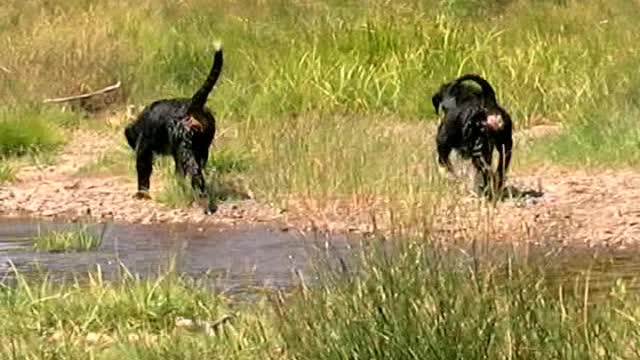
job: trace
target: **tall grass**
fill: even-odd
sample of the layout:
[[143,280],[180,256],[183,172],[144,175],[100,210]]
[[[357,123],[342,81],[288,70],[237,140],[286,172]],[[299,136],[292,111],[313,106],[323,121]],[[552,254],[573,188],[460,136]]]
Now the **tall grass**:
[[93,161],[86,164],[79,168],[76,175],[80,177],[85,176],[109,176],[130,174],[134,177],[135,173],[135,154],[125,142],[123,137],[120,144],[110,151],[100,156]]
[[57,283],[47,278],[39,280],[30,280],[18,273],[15,285],[0,285],[0,302],[4,305],[0,311],[4,321],[0,328],[0,335],[4,340],[0,346],[2,356],[37,358],[61,357],[69,359],[83,359],[88,357],[137,359],[196,358],[262,358],[254,354],[269,353],[268,340],[264,332],[269,330],[257,322],[257,315],[249,312],[233,320],[233,325],[221,320],[233,313],[224,298],[210,291],[202,283],[182,278],[171,272],[161,275],[157,279],[141,280],[124,271],[121,281],[109,282],[103,279],[101,272],[92,273],[87,281]]
[[67,122],[69,118],[73,116],[49,109],[44,109],[31,106],[16,106],[12,107],[0,107],[0,157],[17,156],[29,154],[47,153],[52,151],[59,147],[64,141],[60,126]]
[[560,281],[530,265],[519,256],[507,256],[500,261],[443,252],[429,245],[399,241],[393,252],[374,245],[361,249],[359,266],[349,265],[340,272],[321,272],[320,278],[312,283],[302,281],[299,289],[286,293],[268,293],[253,303],[231,303],[224,295],[211,291],[206,282],[181,277],[171,270],[154,278],[138,279],[124,270],[121,280],[106,281],[99,272],[91,273],[88,281],[60,283],[47,279],[27,278],[18,273],[11,284],[0,284],[0,314],[4,320],[0,326],[0,352],[5,356],[36,358],[56,356],[72,359],[124,357],[128,359],[173,358],[276,359],[343,359],[366,358],[417,359],[585,359],[635,358],[638,352],[638,323],[640,298],[622,280],[597,293],[591,286],[588,275],[570,275]]
[[[298,117],[279,121],[255,120],[253,125],[247,125],[247,137],[240,136],[253,151],[256,163],[248,173],[249,185],[261,197],[276,201],[284,199],[309,200],[308,205],[320,210],[326,206],[334,206],[336,201],[352,208],[363,209],[380,205],[390,208],[407,219],[429,213],[432,205],[449,196],[454,197],[460,192],[456,186],[449,187],[437,172],[432,142],[428,135],[433,127],[423,123],[406,123],[387,116],[338,116],[327,114],[318,116]],[[249,130],[257,128],[262,135],[258,138],[251,136]]]
[[637,125],[637,120],[640,113],[639,109],[630,105],[626,108],[616,109],[606,113],[595,113],[581,117],[579,121],[570,131],[536,143],[533,147],[530,156],[535,161],[551,161],[556,163],[572,165],[584,165],[604,168],[623,165],[630,166],[635,166],[640,163],[640,129]]
[[409,243],[398,253],[392,255],[378,248],[368,248],[362,254],[364,270],[346,281],[343,276],[323,278],[318,287],[304,291],[279,305],[277,322],[291,358],[336,359],[365,358],[420,359],[588,359],[633,357],[639,349],[635,340],[639,334],[635,317],[636,311],[632,304],[638,301],[638,296],[628,293],[623,283],[612,286],[611,292],[598,295],[591,291],[588,277],[574,275],[565,282],[553,283],[553,275],[522,263],[523,257],[505,258],[506,262],[493,263],[475,258],[462,259],[457,256],[447,255],[428,246]]
[[95,250],[100,246],[103,240],[103,234],[99,235],[94,233],[85,226],[73,230],[53,231],[40,234],[34,239],[33,246],[34,250],[38,251],[54,253],[59,252],[77,252]]
[[[106,3],[87,1],[78,6],[69,6],[67,2],[30,3],[14,0],[5,3],[2,8],[8,15],[0,25],[7,35],[2,41],[7,55],[1,61],[13,73],[1,75],[0,90],[4,98],[21,101],[38,97],[73,93],[84,87],[97,87],[121,78],[132,100],[147,100],[164,95],[191,94],[202,81],[210,65],[212,40],[220,37],[226,45],[227,57],[224,77],[210,102],[224,118],[269,117],[312,111],[333,112],[395,113],[407,118],[431,116],[427,97],[440,82],[464,72],[472,71],[484,74],[495,84],[504,103],[514,111],[520,125],[526,125],[530,115],[540,113],[560,121],[570,120],[579,112],[609,93],[633,89],[638,77],[627,71],[638,65],[634,50],[625,45],[639,40],[634,20],[640,9],[636,3],[624,1],[582,3],[513,1],[479,5],[474,1],[403,1],[393,2],[350,0],[342,3],[328,0],[303,3],[285,1],[271,2],[249,1],[240,6],[229,0],[172,2],[116,0]],[[492,17],[485,14],[490,10],[499,12]]]
[[[501,103],[512,112],[518,132],[539,121],[563,123],[569,131],[557,142],[516,149],[514,172],[535,158],[580,166],[595,164],[634,165],[638,130],[628,115],[637,112],[640,58],[632,45],[640,40],[635,24],[640,11],[639,3],[623,0],[586,2],[570,1],[437,1],[433,0],[369,1],[360,0],[272,1],[188,0],[183,2],[114,0],[105,3],[90,0],[35,2],[9,0],[0,5],[3,16],[0,63],[11,72],[0,72],[0,96],[12,105],[97,88],[119,80],[124,81],[119,100],[141,104],[163,97],[188,96],[202,83],[211,63],[213,40],[222,39],[226,53],[223,75],[209,101],[218,116],[219,130],[214,151],[241,148],[253,157],[251,166],[240,171],[254,193],[266,199],[284,201],[292,197],[312,197],[320,203],[336,199],[364,206],[377,202],[393,205],[409,218],[429,207],[444,194],[445,184],[437,178],[433,161],[432,135],[435,118],[428,98],[441,82],[467,72],[481,73],[496,86]],[[605,131],[609,120],[619,132]]]
[[4,163],[0,163],[0,184],[11,181],[15,179],[15,171],[13,167],[9,164],[5,162]]
[[[248,194],[242,176],[244,172],[248,170],[251,160],[247,154],[240,150],[233,150],[228,148],[210,153],[210,159],[204,172],[207,189],[211,201],[236,200],[246,198]],[[160,162],[162,170],[162,187],[158,199],[161,202],[172,207],[184,207],[192,204],[197,198],[193,191],[189,178],[176,176],[174,161],[167,159]]]

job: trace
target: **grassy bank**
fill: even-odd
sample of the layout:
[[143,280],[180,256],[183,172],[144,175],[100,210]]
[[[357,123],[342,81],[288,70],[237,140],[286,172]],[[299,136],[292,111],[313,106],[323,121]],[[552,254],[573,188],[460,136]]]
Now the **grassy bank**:
[[[516,148],[515,170],[547,162],[573,165],[625,166],[638,164],[637,148],[640,137],[633,114],[637,114],[640,58],[632,45],[640,40],[635,24],[640,5],[627,1],[563,2],[518,0],[508,1],[346,1],[323,0],[314,2],[194,0],[180,2],[115,0],[100,2],[90,0],[34,2],[11,0],[0,5],[0,28],[5,35],[0,41],[4,51],[0,58],[0,95],[8,106],[21,108],[46,97],[65,96],[123,81],[123,90],[107,100],[113,108],[129,103],[142,104],[159,97],[189,95],[200,85],[210,65],[213,40],[222,39],[226,52],[224,73],[209,102],[219,116],[220,133],[215,147],[249,160],[241,175],[254,194],[264,199],[282,201],[293,197],[314,199],[315,207],[337,199],[360,206],[384,203],[409,217],[422,210],[415,204],[433,204],[445,192],[433,162],[432,134],[435,117],[428,97],[441,82],[466,72],[477,72],[487,77],[496,86],[501,102],[513,113],[518,131],[540,123],[562,123],[568,129],[565,135]],[[163,195],[167,202],[178,204],[183,199],[178,186]],[[0,125],[16,117],[0,111]],[[87,112],[97,104],[78,104]]]
[[31,154],[36,155],[40,153],[46,153],[56,149],[63,143],[63,136],[61,126],[69,118],[73,116],[64,114],[54,110],[45,110],[32,105],[25,106],[13,106],[0,108],[0,157],[4,158]]
[[268,4],[253,0],[240,5],[227,0],[174,2],[114,0],[107,3],[84,0],[71,7],[67,1],[35,2],[10,1],[1,7],[7,15],[0,26],[7,35],[1,44],[8,50],[2,62],[12,73],[3,73],[0,94],[17,102],[70,94],[122,80],[126,87],[125,99],[144,102],[165,95],[189,95],[200,84],[210,65],[213,39],[223,39],[227,53],[225,76],[210,103],[225,120],[281,116],[312,111],[330,112],[395,113],[406,119],[432,117],[427,95],[442,81],[463,72],[473,71],[484,74],[495,84],[505,104],[512,109],[520,125],[526,125],[529,117],[537,113],[558,121],[573,120],[610,94],[629,94],[638,82],[636,53],[626,45],[639,39],[634,27],[638,5],[624,1],[556,4],[552,2],[502,1],[492,16],[486,16],[487,8],[466,0],[447,7],[436,1],[367,2],[355,0],[340,2],[326,0],[307,3],[280,1]]
[[269,294],[258,297],[257,304],[230,303],[225,296],[208,290],[205,283],[182,278],[170,271],[157,278],[143,280],[124,274],[121,280],[107,281],[94,272],[89,281],[60,283],[18,277],[15,284],[0,287],[0,314],[5,321],[0,326],[0,351],[6,358],[42,358],[49,357],[110,359],[124,357],[128,359],[206,358],[235,359],[346,359],[363,358],[422,359],[586,359],[632,358],[638,354],[638,313],[640,298],[619,281],[608,291],[594,293],[587,277],[572,275],[561,281],[525,264],[519,255],[497,262],[442,253],[429,246],[407,243],[394,256],[371,245],[361,253],[363,262],[359,269],[347,268],[349,274],[325,272],[311,287],[302,286],[288,294]]

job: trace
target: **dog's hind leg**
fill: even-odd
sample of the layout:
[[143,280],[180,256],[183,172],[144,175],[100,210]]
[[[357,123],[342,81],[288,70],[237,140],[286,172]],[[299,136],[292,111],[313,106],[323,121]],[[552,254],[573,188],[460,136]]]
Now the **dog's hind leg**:
[[217,210],[217,206],[216,206],[212,196],[208,193],[201,163],[202,159],[197,156],[195,151],[187,143],[183,143],[179,146],[178,153],[178,160],[179,160],[184,173],[191,177],[191,187],[194,193],[196,202],[205,205],[203,202],[206,202],[205,211],[210,214]]
[[153,153],[151,148],[152,147],[142,141],[138,141],[138,144],[136,148],[136,166],[138,185],[138,190],[134,197],[138,199],[150,199],[149,191],[150,189],[150,178],[152,173],[153,163]]
[[201,148],[197,149],[194,149],[194,153],[195,159],[198,164],[203,171],[206,168],[209,156],[209,152],[208,148]]
[[491,196],[493,191],[492,190],[491,166],[492,162],[492,147],[485,141],[478,139],[474,145],[472,156],[472,164],[476,170],[476,174],[474,186],[476,193],[481,196],[487,195]]
[[185,173],[185,169],[186,169],[181,158],[182,155],[178,153],[180,152],[176,149],[172,152],[172,156],[174,161],[174,167],[176,176],[181,177],[179,178],[184,178],[186,174]]
[[446,125],[442,122],[438,128],[436,139],[437,155],[438,169],[441,174],[455,179],[457,177],[454,169],[451,163],[450,159],[450,155],[453,149],[451,142],[450,135],[447,130]]
[[508,172],[511,160],[512,154],[512,147],[513,145],[510,139],[506,144],[502,144],[497,147],[499,153],[498,164],[498,170],[497,168],[498,176],[498,181],[497,185],[498,191],[502,191],[505,183],[506,177],[506,173]]

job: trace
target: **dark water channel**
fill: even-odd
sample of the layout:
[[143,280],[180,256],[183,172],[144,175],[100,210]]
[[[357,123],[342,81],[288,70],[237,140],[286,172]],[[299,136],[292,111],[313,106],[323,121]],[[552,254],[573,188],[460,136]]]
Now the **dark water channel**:
[[[105,278],[113,278],[120,274],[123,265],[130,272],[144,276],[159,274],[172,260],[178,272],[195,277],[210,276],[215,286],[231,292],[242,292],[251,287],[266,287],[285,288],[298,282],[294,272],[302,272],[307,280],[312,281],[313,275],[309,265],[314,257],[322,256],[332,264],[339,267],[340,261],[350,261],[358,239],[351,239],[341,236],[302,235],[294,231],[286,232],[268,226],[224,227],[201,227],[197,225],[155,225],[97,224],[90,227],[92,231],[103,234],[103,241],[99,249],[94,251],[73,253],[39,253],[32,250],[33,238],[40,232],[77,228],[76,224],[47,222],[33,219],[0,219],[0,280],[12,274],[12,265],[25,275],[45,272],[54,278],[85,274],[99,266]],[[618,279],[628,280],[627,289],[640,290],[640,284],[634,280],[640,272],[640,250],[622,250],[565,249],[550,256],[547,248],[530,248],[529,261],[545,268],[554,280],[561,281],[589,271],[590,288],[606,290]]]

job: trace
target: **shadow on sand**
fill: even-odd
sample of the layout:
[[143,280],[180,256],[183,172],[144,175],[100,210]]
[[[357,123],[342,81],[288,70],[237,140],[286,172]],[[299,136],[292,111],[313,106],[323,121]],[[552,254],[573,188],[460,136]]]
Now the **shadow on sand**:
[[540,198],[544,196],[544,192],[540,190],[535,189],[522,186],[522,187],[511,185],[507,185],[498,199],[502,201],[517,200],[515,201],[522,200],[535,199]]

